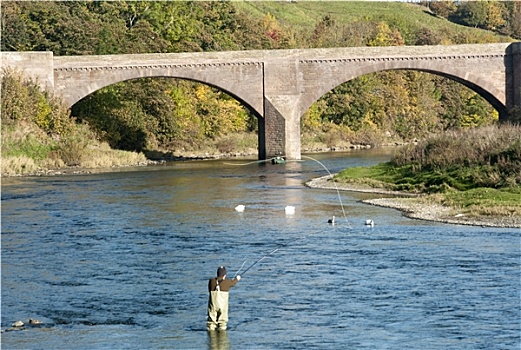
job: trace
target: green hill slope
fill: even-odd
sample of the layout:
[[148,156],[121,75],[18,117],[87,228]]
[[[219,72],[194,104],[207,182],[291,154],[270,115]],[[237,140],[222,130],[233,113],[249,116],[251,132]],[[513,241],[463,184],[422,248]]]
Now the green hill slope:
[[239,10],[261,17],[268,13],[272,15],[284,26],[291,28],[293,32],[311,31],[315,28],[316,24],[326,16],[331,16],[338,24],[347,24],[359,21],[380,21],[388,23],[390,27],[397,28],[405,40],[405,45],[414,45],[418,32],[425,28],[443,37],[442,44],[480,43],[491,42],[507,42],[514,41],[509,37],[495,34],[489,31],[476,28],[471,28],[456,24],[433,14],[425,7],[418,4],[395,2],[349,1],[239,1],[234,3]]

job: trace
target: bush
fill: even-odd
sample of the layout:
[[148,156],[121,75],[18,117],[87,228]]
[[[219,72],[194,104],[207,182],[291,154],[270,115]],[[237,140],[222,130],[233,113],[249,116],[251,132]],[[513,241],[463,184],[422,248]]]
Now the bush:
[[355,133],[351,136],[350,140],[352,144],[363,145],[374,147],[380,147],[384,142],[384,136],[381,131],[377,129],[368,128],[364,128]]
[[61,138],[58,142],[56,148],[56,152],[59,158],[68,166],[79,166],[85,158],[87,154],[87,147],[93,138],[93,134],[86,125],[82,125],[66,136]]
[[[45,135],[41,135],[36,128],[24,128],[20,126],[15,130],[12,128],[2,127],[2,157],[15,157],[22,156],[33,159],[34,161],[38,161],[47,158],[52,149],[52,143],[45,139]],[[21,122],[16,124],[21,125]]]
[[47,92],[41,90],[37,84],[32,80],[27,78],[21,73],[5,67],[2,71],[1,87],[2,97],[2,115],[1,119],[3,124],[9,125],[18,121],[33,122],[45,132],[60,135],[64,135],[68,133],[73,129],[74,123],[70,118],[69,111],[63,102],[56,98],[49,96]]
[[81,166],[85,168],[106,168],[120,166],[130,166],[140,164],[146,162],[146,157],[141,153],[119,150],[114,150],[106,143],[102,143],[98,145],[89,145],[85,150],[84,155],[82,158]]
[[521,184],[521,125],[502,124],[498,126],[492,126],[449,132],[432,137],[415,145],[407,146],[396,152],[390,163],[399,167],[408,167],[414,174],[419,175],[423,173],[430,174],[443,174],[436,177],[436,182],[429,185],[438,186],[438,190],[445,190],[440,185],[445,184],[458,189],[481,186],[488,187],[506,187]]
[[521,133],[521,126],[517,126],[508,124],[498,126],[492,126],[470,129],[451,131],[438,135],[433,136],[417,144],[405,147],[396,153],[392,160],[393,164],[400,165],[413,163],[420,166],[421,169],[440,169],[463,164],[469,166],[489,164],[492,156],[496,158],[502,154],[508,154],[510,160],[520,160],[515,141],[519,142],[519,136]]
[[18,156],[2,156],[1,173],[8,176],[21,175],[30,174],[36,172],[39,168],[36,162],[31,158],[22,155]]

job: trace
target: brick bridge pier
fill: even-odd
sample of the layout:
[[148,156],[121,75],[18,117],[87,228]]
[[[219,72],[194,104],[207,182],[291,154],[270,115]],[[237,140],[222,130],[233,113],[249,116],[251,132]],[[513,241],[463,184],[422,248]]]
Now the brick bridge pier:
[[2,67],[10,66],[22,71],[36,80],[43,88],[60,96],[71,106],[83,98],[101,88],[118,82],[132,79],[154,77],[169,77],[193,80],[221,89],[238,100],[257,116],[259,128],[258,145],[259,159],[267,159],[281,154],[291,159],[301,159],[300,119],[304,112],[323,95],[338,85],[362,75],[386,70],[405,69],[423,71],[443,76],[459,82],[480,94],[499,112],[500,121],[508,120],[510,110],[516,107],[521,108],[521,43],[485,44],[440,46],[361,47],[349,48],[278,50],[255,50],[251,51],[87,56],[54,56],[52,52],[2,52]]

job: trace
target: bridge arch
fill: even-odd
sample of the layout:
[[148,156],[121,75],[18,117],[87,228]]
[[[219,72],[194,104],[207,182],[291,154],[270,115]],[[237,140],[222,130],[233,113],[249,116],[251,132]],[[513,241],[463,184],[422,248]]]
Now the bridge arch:
[[[55,93],[61,95],[70,107],[88,95],[104,87],[120,82],[142,78],[153,78],[164,77],[190,80],[211,86],[225,92],[237,100],[257,116],[263,116],[263,71],[261,62],[250,61],[234,62],[176,63],[166,59],[160,60],[153,54],[145,54],[141,64],[127,64],[125,60],[132,60],[134,55],[120,55],[124,57],[103,57],[107,65],[92,65],[92,60],[81,65],[82,57],[77,58],[79,66],[72,66],[66,61],[68,57],[61,57],[55,58],[54,78],[55,82],[61,82],[54,86]],[[110,62],[115,59],[118,62]]]
[[210,86],[224,92],[238,101],[245,107],[251,111],[258,119],[260,115],[259,112],[255,110],[255,107],[251,105],[249,101],[238,95],[234,92],[227,89],[215,83],[199,80],[188,75],[177,74],[174,76],[170,75],[156,74],[145,75],[141,74],[129,74],[129,76],[123,77],[111,77],[105,80],[101,83],[86,85],[79,90],[75,101],[69,101],[70,107],[84,98],[97,91],[103,88],[117,83],[140,79],[157,78],[166,78],[188,80]]
[[312,104],[319,100],[322,96],[336,87],[346,82],[364,75],[379,72],[393,70],[414,70],[433,74],[454,80],[469,88],[479,94],[497,110],[500,116],[507,115],[507,109],[504,102],[506,97],[504,92],[497,88],[493,85],[472,73],[456,68],[451,67],[447,64],[438,66],[429,61],[402,62],[395,63],[383,62],[367,66],[361,67],[355,70],[349,70],[338,72],[325,80],[319,86],[319,88],[307,94],[303,94],[303,99],[300,106],[300,118],[310,108]]

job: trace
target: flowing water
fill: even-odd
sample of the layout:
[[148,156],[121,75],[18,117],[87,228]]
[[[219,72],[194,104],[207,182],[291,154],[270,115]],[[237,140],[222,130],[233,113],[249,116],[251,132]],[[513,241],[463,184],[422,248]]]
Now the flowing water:
[[[1,333],[2,349],[457,349],[520,349],[521,230],[450,225],[406,219],[398,211],[363,204],[359,201],[376,195],[305,188],[304,181],[328,174],[319,163],[308,160],[277,165],[252,163],[244,166],[245,160],[181,162],[154,167],[123,169],[97,174],[31,178],[2,179],[2,329],[9,328],[14,321],[35,318],[44,322],[42,326]],[[205,332],[208,278],[214,277],[218,265],[227,265],[230,278],[244,264],[243,270],[260,260],[230,292],[230,317],[228,332]],[[348,166],[372,164],[390,159],[389,150],[310,155],[334,173]],[[295,206],[295,214],[286,216],[284,207]],[[331,215],[338,217],[335,226],[326,224]],[[239,204],[246,205],[244,213],[233,210]],[[376,222],[373,227],[363,225],[367,218]]]

